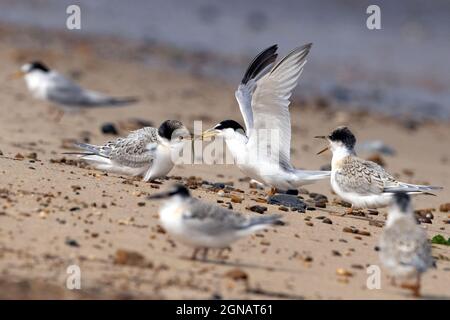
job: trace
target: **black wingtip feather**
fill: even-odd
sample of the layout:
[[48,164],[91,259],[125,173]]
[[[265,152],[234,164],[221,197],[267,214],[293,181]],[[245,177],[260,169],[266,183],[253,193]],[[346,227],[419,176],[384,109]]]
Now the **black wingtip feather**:
[[278,48],[277,43],[259,53],[253,60],[247,70],[241,82],[242,84],[246,84],[249,80],[254,78],[265,68],[269,65],[275,62],[277,56],[276,52]]

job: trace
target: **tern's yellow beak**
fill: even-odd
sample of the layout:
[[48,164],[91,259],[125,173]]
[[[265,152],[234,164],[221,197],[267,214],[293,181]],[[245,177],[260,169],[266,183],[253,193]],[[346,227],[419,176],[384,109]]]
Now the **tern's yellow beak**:
[[11,79],[15,79],[22,78],[25,74],[25,73],[21,71],[16,71],[18,72],[15,72],[9,75],[8,78]]
[[[317,153],[316,155],[320,155],[321,154],[328,150],[329,150],[330,147],[328,145],[327,147]],[[325,136],[316,136],[313,138],[321,139],[323,139],[327,140],[327,137]]]
[[215,136],[220,133],[220,131],[216,129],[212,128],[210,129],[209,129],[203,132],[201,136],[204,141],[205,138],[209,138]]

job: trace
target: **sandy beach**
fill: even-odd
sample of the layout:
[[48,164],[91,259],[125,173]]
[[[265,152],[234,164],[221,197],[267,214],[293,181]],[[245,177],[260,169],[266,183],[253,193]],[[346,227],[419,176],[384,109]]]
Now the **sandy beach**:
[[[328,180],[307,187],[299,194],[306,200],[311,198],[306,192],[324,194],[328,199],[325,208],[314,207],[302,214],[254,200],[265,197],[263,191],[251,188],[245,176],[234,165],[180,165],[173,169],[166,180],[148,183],[94,170],[71,156],[65,155],[72,140],[100,144],[116,137],[100,133],[100,126],[106,122],[116,123],[131,118],[146,119],[156,126],[166,119],[178,119],[192,130],[194,121],[201,120],[205,128],[227,118],[243,122],[234,95],[235,87],[224,81],[197,75],[195,70],[181,71],[167,63],[144,67],[136,56],[157,54],[163,62],[170,53],[164,50],[142,51],[111,39],[66,39],[63,33],[46,33],[24,28],[15,37],[15,29],[3,24],[0,28],[0,58],[2,62],[0,96],[0,284],[0,298],[59,299],[91,298],[96,299],[385,299],[409,299],[410,292],[390,286],[384,271],[381,289],[368,290],[366,266],[380,264],[375,250],[386,216],[386,208],[367,214],[342,216],[346,208],[336,203]],[[320,99],[304,101],[297,99],[291,104],[292,134],[292,162],[296,167],[316,170],[330,163],[331,153],[316,155],[325,145],[313,136],[326,134],[339,125],[349,125],[359,141],[382,140],[396,151],[393,156],[363,153],[361,157],[381,160],[388,171],[404,182],[444,186],[435,196],[416,196],[414,206],[432,213],[431,223],[421,223],[430,239],[438,234],[450,239],[450,212],[440,211],[440,205],[450,202],[450,125],[445,122],[420,122],[396,120],[374,113],[336,111]],[[212,253],[207,261],[190,261],[191,249],[171,238],[159,225],[157,210],[160,203],[147,200],[146,196],[162,190],[176,181],[189,185],[194,196],[209,202],[229,202],[232,195],[242,198],[242,202],[231,202],[233,209],[245,215],[258,215],[247,208],[256,204],[269,208],[264,214],[280,213],[286,225],[263,231],[237,242],[221,261]],[[16,71],[23,62],[45,58],[49,65],[74,78],[84,86],[117,96],[136,95],[141,101],[129,107],[89,110],[82,113],[65,115],[59,123],[54,122],[48,111],[51,105],[33,99],[26,90],[23,80],[9,80],[8,75]],[[450,246],[432,244],[433,255],[437,260],[437,267],[423,276],[423,299],[450,298]],[[78,264],[81,271],[81,290],[66,289],[67,267]],[[215,190],[203,187],[201,181],[232,184],[231,191],[221,198]],[[119,53],[111,54],[108,49],[121,46]],[[349,228],[359,229],[359,233],[344,232]],[[302,92],[301,79],[297,91]]]

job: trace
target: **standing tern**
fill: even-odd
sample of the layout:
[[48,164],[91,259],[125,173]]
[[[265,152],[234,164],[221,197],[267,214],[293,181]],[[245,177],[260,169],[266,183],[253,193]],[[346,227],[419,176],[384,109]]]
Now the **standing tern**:
[[[431,255],[431,247],[428,241],[426,233],[417,223],[410,201],[410,197],[405,193],[395,193],[393,197],[393,201],[389,209],[386,225],[380,238],[379,247],[379,254],[380,260],[384,266],[390,273],[392,277],[392,284],[395,284],[397,279],[402,281],[402,287],[412,290],[415,297],[420,296],[420,288],[421,276],[426,270],[434,265],[434,261]],[[414,278],[414,284],[407,283]]]
[[394,192],[405,192],[409,194],[430,194],[429,191],[441,189],[443,187],[438,187],[422,185],[415,185],[397,181],[392,175],[387,172],[379,165],[371,161],[364,160],[357,157],[354,149],[356,142],[356,138],[348,128],[343,126],[336,129],[328,136],[317,136],[316,138],[327,139],[330,145],[318,153],[318,155],[330,149],[333,154],[331,165],[332,169],[331,174],[331,184],[333,191],[344,200],[352,204],[352,209],[359,208],[375,208],[384,207],[390,204]]
[[330,171],[312,171],[295,169],[290,162],[291,126],[289,107],[291,94],[297,83],[302,71],[312,44],[308,44],[295,49],[275,65],[277,45],[273,45],[260,53],[252,62],[248,68],[235,94],[242,115],[245,123],[245,130],[240,124],[233,120],[226,120],[219,123],[212,128],[202,133],[203,138],[215,136],[223,137],[240,170],[251,178],[272,188],[271,194],[278,188],[283,190],[295,189],[303,185],[310,184],[329,177]]
[[149,196],[148,199],[166,199],[165,203],[159,208],[159,214],[162,225],[167,232],[185,244],[195,248],[191,259],[195,259],[199,251],[203,249],[203,258],[205,260],[209,249],[225,249],[232,243],[261,229],[265,229],[279,221],[280,215],[246,217],[234,211],[212,204],[204,202],[192,197],[188,189],[182,185],[176,184],[167,191]]
[[132,132],[126,137],[117,139],[100,146],[83,143],[78,143],[74,145],[86,151],[84,152],[70,152],[65,154],[76,154],[99,170],[132,176],[143,176],[143,180],[147,181],[165,177],[175,165],[176,160],[185,146],[186,141],[192,139],[188,130],[181,122],[174,120],[167,120],[162,123],[158,129],[151,127],[145,127]]
[[49,69],[46,65],[39,61],[35,61],[23,65],[18,73],[14,74],[17,76],[23,76],[25,80],[28,89],[35,98],[55,103],[63,109],[59,111],[59,118],[66,112],[73,111],[85,108],[108,106],[120,106],[136,102],[138,100],[133,97],[125,97],[121,98],[111,97],[98,92],[85,89],[81,87],[70,79],[66,77],[54,70]]

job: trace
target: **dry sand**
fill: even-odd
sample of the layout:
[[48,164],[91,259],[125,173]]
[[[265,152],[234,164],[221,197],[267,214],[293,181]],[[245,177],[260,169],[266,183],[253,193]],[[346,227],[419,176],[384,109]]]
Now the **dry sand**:
[[[106,175],[71,161],[61,162],[64,139],[81,139],[87,135],[92,143],[103,143],[112,137],[100,134],[101,123],[136,117],[146,119],[158,124],[166,119],[179,119],[192,128],[193,120],[203,120],[205,127],[227,118],[242,121],[234,97],[234,87],[212,79],[204,79],[166,67],[144,68],[130,57],[106,57],[89,48],[89,41],[69,43],[65,35],[52,36],[44,33],[37,40],[29,37],[37,32],[23,29],[16,38],[12,30],[3,25],[0,34],[0,58],[2,62],[0,96],[0,263],[0,298],[161,298],[166,299],[215,298],[372,299],[402,299],[411,297],[408,292],[390,286],[383,272],[381,290],[367,290],[366,285],[366,266],[379,263],[375,248],[382,228],[370,224],[369,220],[384,221],[386,210],[379,210],[379,215],[355,216],[339,216],[346,208],[331,204],[334,198],[328,180],[306,188],[310,191],[325,194],[329,200],[326,208],[304,213],[280,211],[278,207],[253,201],[257,197],[240,171],[232,165],[183,165],[175,168],[162,184],[134,181],[112,174]],[[350,125],[359,140],[382,139],[397,150],[394,157],[382,156],[388,170],[407,182],[440,185],[446,188],[435,197],[425,196],[415,197],[414,204],[417,209],[432,208],[434,217],[431,224],[422,224],[430,238],[439,233],[450,238],[450,212],[439,212],[439,205],[450,201],[450,128],[448,123],[425,123],[409,130],[405,124],[377,115],[343,113],[295,101],[291,107],[293,128],[292,161],[297,167],[316,169],[330,162],[330,154],[315,156],[324,144],[312,136],[323,134],[342,124]],[[245,191],[243,203],[232,203],[234,209],[246,215],[255,214],[245,207],[256,204],[267,206],[269,213],[281,213],[287,225],[261,232],[236,243],[225,260],[218,260],[213,254],[207,262],[188,260],[192,250],[176,242],[159,227],[157,215],[158,203],[146,200],[146,195],[165,187],[180,177],[184,180],[192,175],[211,182],[233,182],[235,187]],[[6,81],[7,75],[15,71],[23,61],[45,57],[49,64],[64,73],[75,75],[84,86],[117,95],[138,95],[142,101],[128,108],[94,110],[64,117],[60,123],[53,122],[48,114],[48,104],[31,99],[22,81]],[[424,298],[450,298],[450,246],[433,245],[433,255],[438,258],[437,268],[426,273],[423,279]],[[82,290],[72,291],[65,288],[66,268],[73,263],[81,267]],[[191,192],[206,201],[229,200],[199,187]],[[343,228],[353,226],[371,235],[360,235],[343,232]],[[332,224],[323,223],[319,217],[331,218]],[[341,267],[347,275],[336,274]]]

